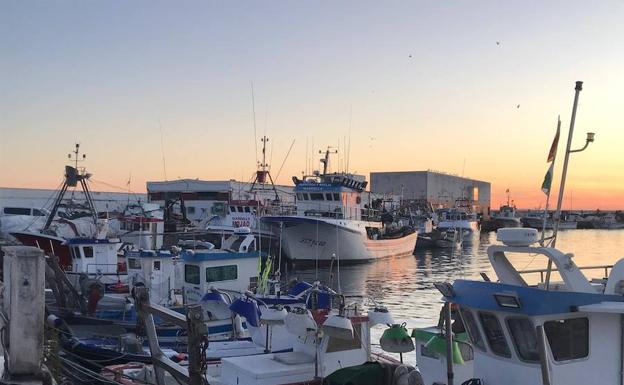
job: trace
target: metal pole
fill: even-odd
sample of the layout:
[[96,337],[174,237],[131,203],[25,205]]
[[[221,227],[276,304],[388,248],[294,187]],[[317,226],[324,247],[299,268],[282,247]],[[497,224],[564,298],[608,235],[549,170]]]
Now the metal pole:
[[447,376],[447,385],[453,385],[454,376],[453,371],[453,361],[452,346],[453,342],[452,331],[451,303],[446,302],[444,306],[445,323],[446,345]]
[[[560,221],[561,209],[563,199],[568,166],[571,146],[573,135],[578,101],[583,82],[577,80],[575,88],[575,94],[571,119],[565,155],[561,181],[558,197],[557,209],[553,218],[554,223],[553,234],[553,238],[551,246],[555,248]],[[552,268],[552,260],[549,259],[546,277],[545,286],[546,290],[548,290]]]
[[575,96],[573,106],[567,143],[562,175],[558,197],[557,209],[555,217],[555,222],[552,247],[555,247],[556,243],[556,238],[559,227],[561,209],[564,193],[566,179],[568,166],[571,147],[574,129],[576,115],[580,91],[582,90],[583,81],[576,81]]
[[543,325],[537,325],[536,330],[537,338],[541,372],[542,376],[542,385],[551,385],[549,368],[548,365],[548,358],[545,338],[545,334],[544,330]]
[[187,308],[188,342],[189,364],[188,370],[189,374],[189,385],[203,385],[202,364],[203,359],[202,354],[202,344],[207,337],[206,334],[207,330],[203,322],[203,315],[200,305],[192,305]]

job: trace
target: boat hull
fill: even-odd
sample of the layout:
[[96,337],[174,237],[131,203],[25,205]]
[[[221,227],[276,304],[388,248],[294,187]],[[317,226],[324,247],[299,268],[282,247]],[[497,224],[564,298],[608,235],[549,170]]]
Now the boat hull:
[[282,231],[282,245],[290,261],[307,262],[329,262],[334,259],[342,264],[347,263],[360,263],[384,258],[397,257],[412,255],[417,241],[418,233],[414,231],[392,239],[372,239],[368,237],[366,230],[366,221],[356,221],[327,220],[319,218],[290,218],[286,217],[281,220],[284,224]]
[[39,248],[49,255],[54,255],[58,257],[61,269],[66,270],[71,270],[72,265],[72,261],[69,248],[65,243],[66,239],[50,235],[40,233],[20,232],[13,232],[10,234],[23,244],[27,246],[31,246]]

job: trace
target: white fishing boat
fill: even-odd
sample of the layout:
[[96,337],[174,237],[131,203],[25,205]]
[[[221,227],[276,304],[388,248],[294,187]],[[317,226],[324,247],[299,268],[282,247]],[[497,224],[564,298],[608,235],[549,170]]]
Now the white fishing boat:
[[446,238],[439,241],[445,243],[437,245],[442,247],[456,244],[471,245],[478,240],[479,232],[479,224],[476,214],[471,210],[469,201],[465,199],[458,199],[454,208],[448,209],[443,209],[438,212],[439,221],[437,225],[437,230],[441,232],[447,232]]
[[[445,301],[457,308],[459,313],[454,318],[462,321],[470,340],[465,340],[460,333],[453,332],[453,359],[452,372],[458,383],[478,378],[483,384],[498,384],[521,385],[528,384],[573,385],[590,383],[600,372],[601,383],[615,384],[621,381],[621,366],[624,359],[621,339],[612,337],[621,335],[623,330],[621,320],[624,313],[624,297],[621,288],[624,281],[624,259],[619,260],[612,266],[604,266],[611,271],[604,279],[588,279],[573,261],[573,256],[551,247],[532,246],[540,239],[536,229],[500,229],[497,237],[504,245],[489,246],[488,253],[490,262],[498,278],[498,282],[457,280],[452,284],[438,284]],[[449,336],[444,334],[442,348],[435,353],[433,340],[428,345],[429,351],[418,356],[420,371],[427,385],[447,378],[446,345]],[[514,263],[530,257],[532,261],[538,258],[553,268],[527,271],[518,270]],[[530,285],[529,274],[538,274],[543,278]],[[432,332],[440,337],[443,328],[438,328]]]
[[363,176],[346,173],[328,173],[330,151],[328,149],[322,162],[324,167],[322,173],[300,179],[294,177],[296,200],[296,215],[268,216],[261,219],[266,222],[274,224],[276,232],[282,240],[281,243],[289,259],[298,262],[328,262],[335,260],[341,263],[354,263],[392,257],[411,256],[415,247],[418,233],[408,226],[402,227],[392,223],[392,218],[390,214],[384,216],[385,222],[381,220],[381,216],[377,217],[369,205],[362,201],[362,194],[367,184]]
[[[528,212],[525,216],[520,219],[524,227],[528,227],[540,230],[543,228],[550,230],[554,229],[554,224],[555,222],[550,214],[544,224],[544,213],[532,211],[533,212]],[[566,229],[577,229],[578,223],[576,219],[573,216],[563,215],[559,223],[559,229],[563,230]]]
[[502,205],[492,218],[497,228],[507,228],[522,227],[522,224],[520,218],[516,216],[516,210],[515,206],[509,205]]

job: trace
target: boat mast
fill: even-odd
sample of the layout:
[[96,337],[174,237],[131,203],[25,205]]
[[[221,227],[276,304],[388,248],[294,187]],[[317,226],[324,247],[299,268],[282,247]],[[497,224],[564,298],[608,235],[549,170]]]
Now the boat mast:
[[63,184],[57,195],[54,204],[43,228],[42,231],[48,230],[61,204],[68,187],[76,187],[79,181],[83,191],[88,205],[91,212],[94,224],[97,226],[97,214],[87,183],[88,178],[90,178],[91,174],[87,173],[85,169],[79,170],[78,163],[86,160],[86,154],[83,153],[80,157],[80,143],[75,143],[75,150],[68,154],[68,159],[74,162],[74,167],[70,166],[65,166],[65,174]]
[[[338,150],[330,146],[328,146],[325,152],[324,158],[320,159],[320,160],[323,165],[323,171],[321,175],[326,175],[329,169],[330,155],[331,154],[337,154]],[[320,150],[319,151],[319,155],[320,154],[324,153]]]
[[268,178],[271,184],[271,188],[275,194],[275,201],[279,202],[280,198],[269,170],[270,166],[266,161],[266,145],[269,139],[265,134],[261,140],[263,144],[262,151],[262,161],[258,163],[258,168],[249,191],[254,193],[254,198],[257,200],[255,188],[256,184],[265,186]]

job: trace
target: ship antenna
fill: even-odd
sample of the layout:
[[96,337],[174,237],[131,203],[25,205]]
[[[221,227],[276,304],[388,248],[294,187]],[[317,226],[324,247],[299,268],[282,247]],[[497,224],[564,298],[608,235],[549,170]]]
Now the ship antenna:
[[165,156],[164,147],[163,131],[161,122],[160,118],[158,119],[160,131],[161,146],[161,150],[163,166],[163,173],[165,181],[167,181],[166,166]]

